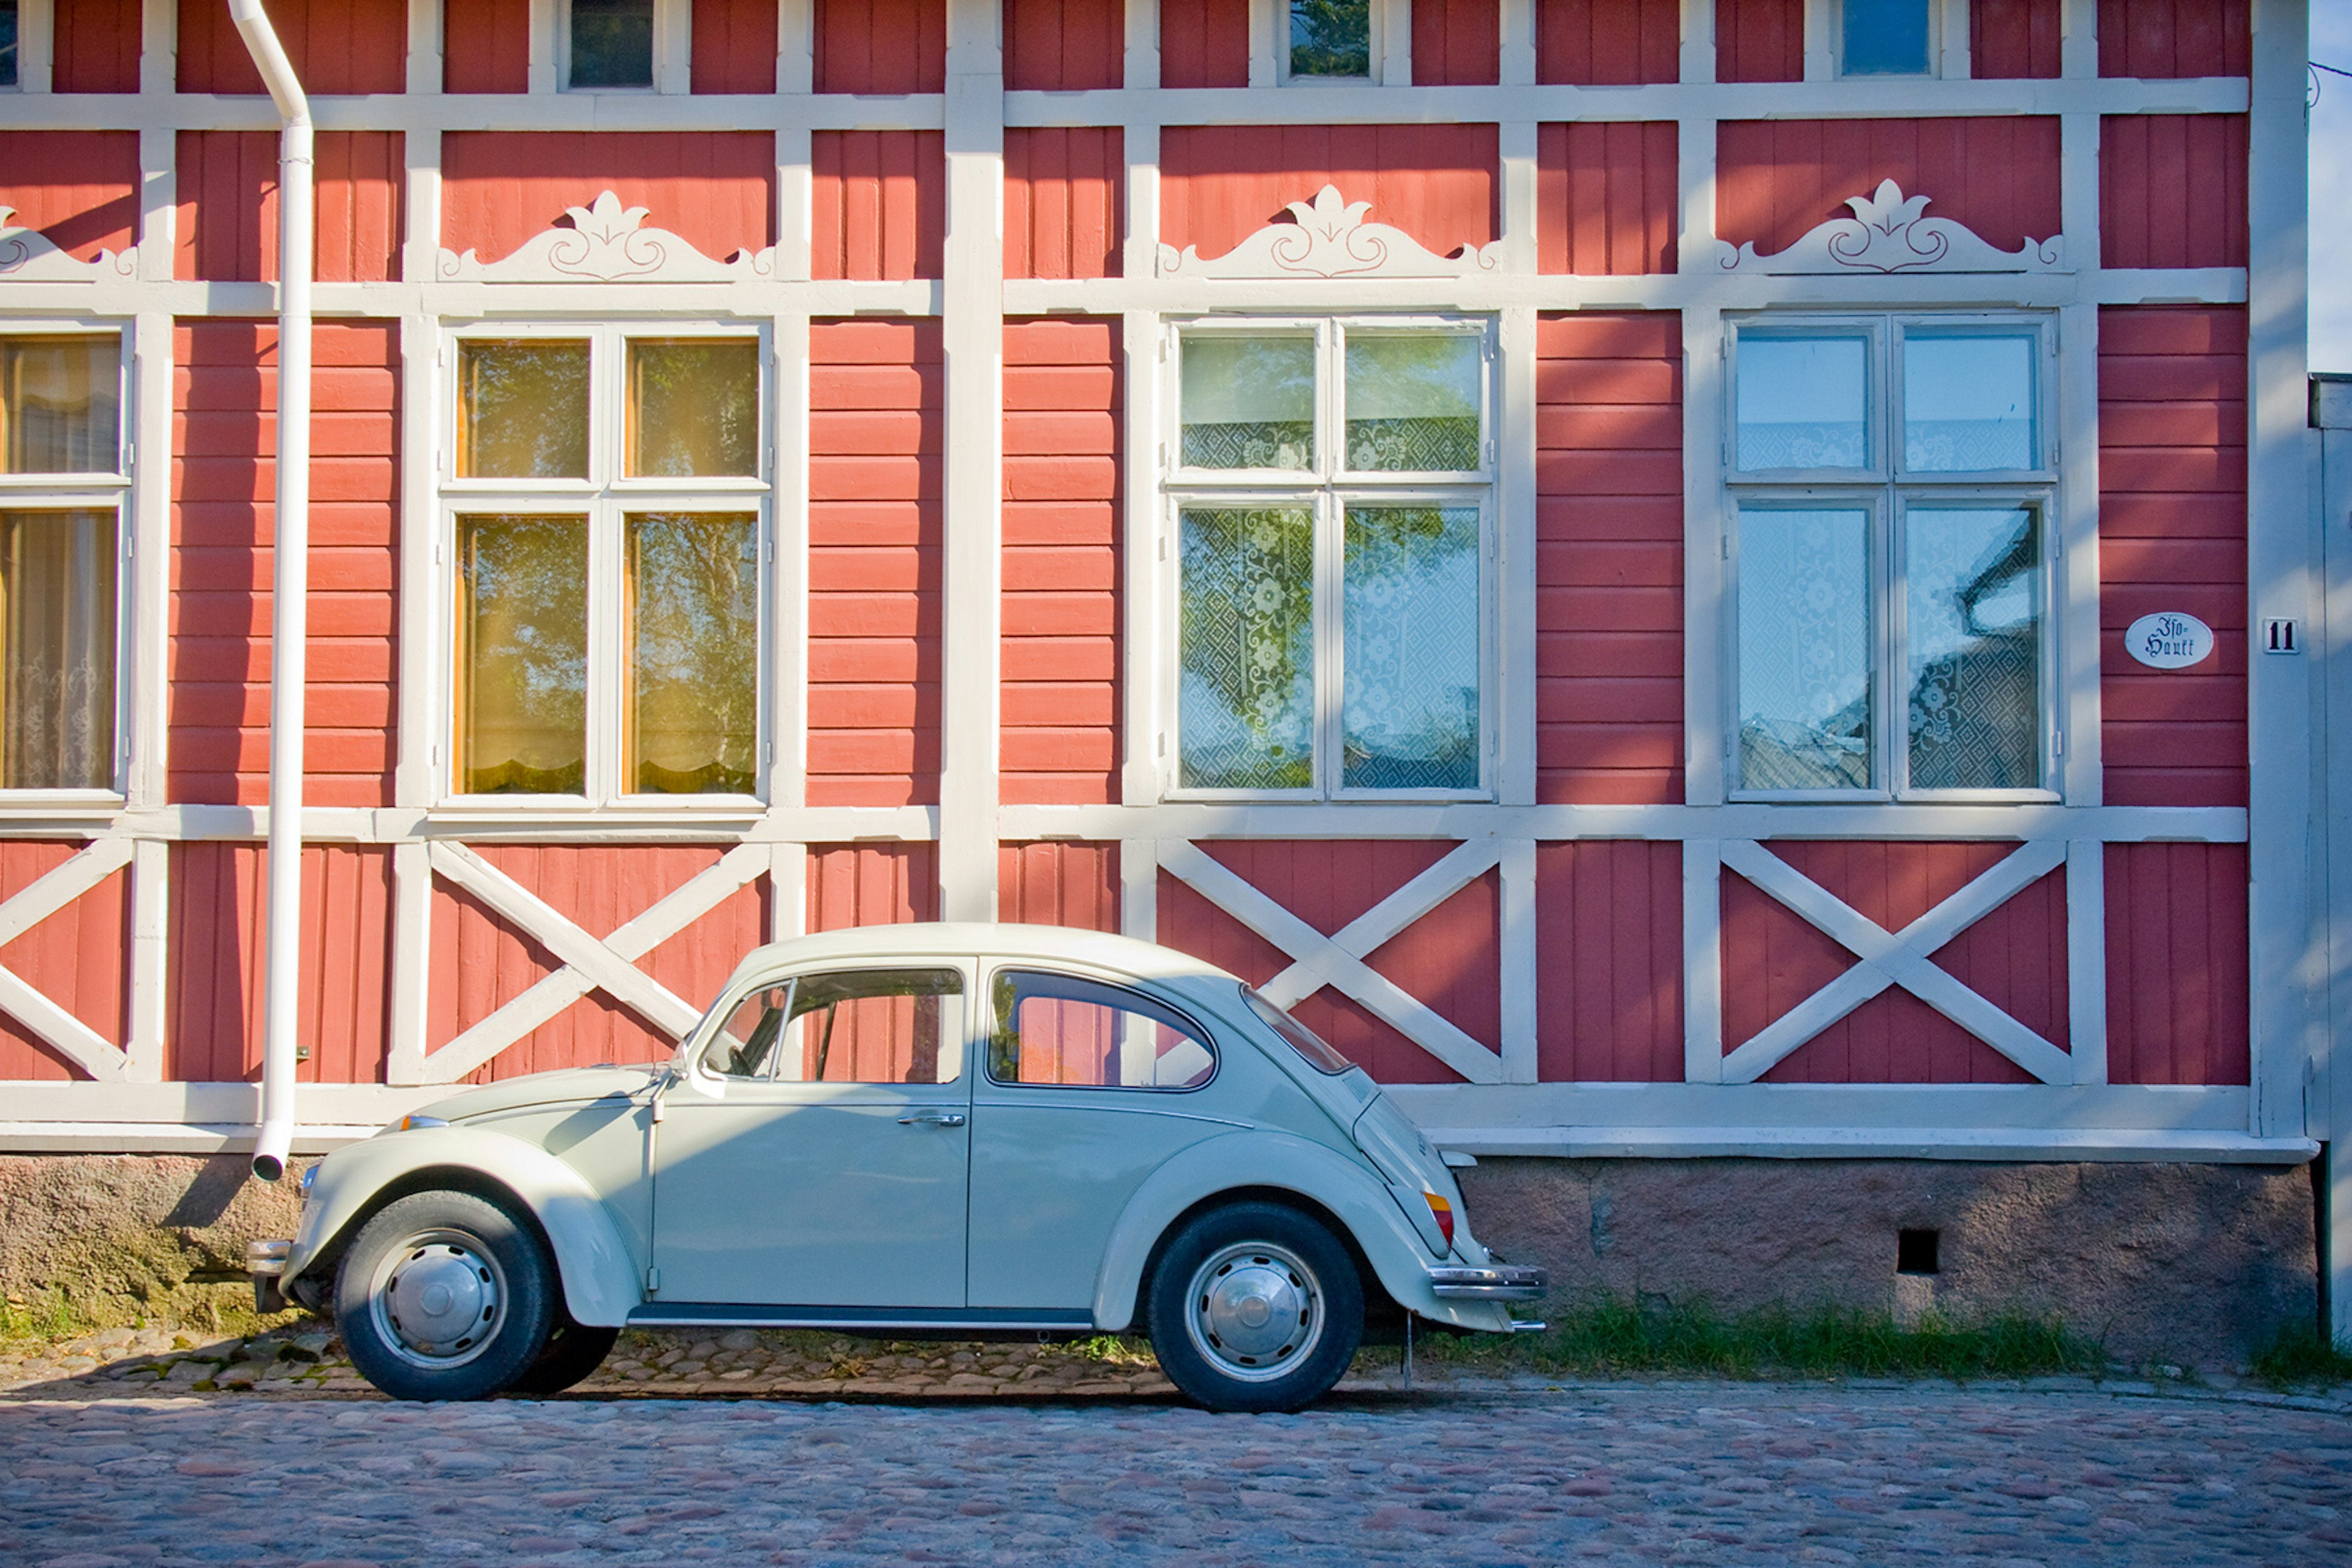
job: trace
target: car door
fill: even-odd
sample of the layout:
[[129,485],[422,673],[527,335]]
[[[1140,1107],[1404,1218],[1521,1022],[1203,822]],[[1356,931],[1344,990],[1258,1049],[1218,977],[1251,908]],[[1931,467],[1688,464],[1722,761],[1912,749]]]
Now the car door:
[[965,1068],[970,969],[962,960],[916,960],[868,965],[835,964],[762,983],[728,1000],[726,1020],[667,1091],[654,1130],[656,1302],[961,1309],[964,1305],[970,1076]]

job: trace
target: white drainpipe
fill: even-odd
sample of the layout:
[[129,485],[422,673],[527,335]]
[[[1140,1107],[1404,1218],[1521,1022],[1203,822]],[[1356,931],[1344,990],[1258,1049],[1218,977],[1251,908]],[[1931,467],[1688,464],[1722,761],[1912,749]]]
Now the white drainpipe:
[[266,977],[261,1114],[252,1168],[262,1180],[275,1181],[284,1175],[294,1128],[299,988],[299,943],[301,929],[301,825],[304,748],[310,420],[313,191],[313,129],[306,97],[259,0],[227,0],[229,12],[281,116],[278,354],[274,526],[272,656],[268,822]]

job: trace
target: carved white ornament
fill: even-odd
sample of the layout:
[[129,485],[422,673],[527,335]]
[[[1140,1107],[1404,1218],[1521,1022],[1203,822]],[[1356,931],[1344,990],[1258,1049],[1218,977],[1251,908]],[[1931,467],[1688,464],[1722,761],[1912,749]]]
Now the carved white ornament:
[[136,247],[117,252],[101,249],[94,260],[85,263],[60,249],[39,231],[16,226],[13,221],[16,208],[0,204],[0,279],[17,281],[91,282],[136,276]]
[[1874,195],[1847,199],[1854,216],[1833,219],[1818,226],[1783,251],[1759,258],[1752,243],[1719,246],[1719,265],[1724,271],[1765,274],[1865,272],[2053,272],[2063,270],[2063,238],[2027,239],[2016,253],[2000,250],[1955,220],[1922,216],[1932,197],[1905,195],[1892,179],[1882,182]]
[[1436,256],[1408,233],[1389,225],[1363,221],[1370,202],[1347,203],[1334,185],[1326,184],[1311,201],[1286,204],[1295,222],[1268,224],[1222,256],[1204,261],[1190,245],[1180,253],[1165,244],[1159,247],[1158,270],[1161,277],[1255,279],[1292,278],[1385,277],[1390,278],[1461,277],[1493,271],[1499,266],[1501,241],[1481,247],[1465,246],[1454,257]]
[[438,274],[442,280],[530,283],[577,281],[730,282],[773,277],[774,247],[738,252],[723,261],[707,257],[682,237],[663,228],[643,226],[646,207],[623,207],[614,191],[603,191],[588,207],[568,207],[572,226],[544,229],[505,258],[485,263],[470,248],[461,255],[443,247],[438,254]]

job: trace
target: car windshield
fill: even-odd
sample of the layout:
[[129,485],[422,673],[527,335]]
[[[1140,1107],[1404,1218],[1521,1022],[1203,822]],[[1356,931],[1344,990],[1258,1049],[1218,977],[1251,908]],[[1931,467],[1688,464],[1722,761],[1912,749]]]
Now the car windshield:
[[1254,1012],[1318,1071],[1334,1076],[1349,1071],[1356,1065],[1291,1015],[1251,987],[1243,986],[1244,998]]

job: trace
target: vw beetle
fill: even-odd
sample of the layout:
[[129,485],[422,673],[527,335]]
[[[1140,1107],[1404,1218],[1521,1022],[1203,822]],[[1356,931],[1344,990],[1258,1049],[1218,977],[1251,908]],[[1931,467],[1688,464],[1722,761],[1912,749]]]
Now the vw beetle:
[[333,1312],[355,1366],[395,1398],[455,1399],[560,1391],[596,1368],[622,1327],[799,1327],[890,1338],[1046,1339],[1142,1331],[1178,1388],[1217,1410],[1295,1410],[1332,1387],[1371,1324],[1511,1332],[1510,1303],[1541,1297],[1543,1272],[1505,1264],[1473,1238],[1450,1168],[1365,1073],[1235,976],[1184,954],[1121,936],[1013,924],[910,924],[811,935],[754,951],[668,1062],[540,1073],[453,1095],[330,1155],[307,1173],[298,1236],[252,1248],[257,1293]]

